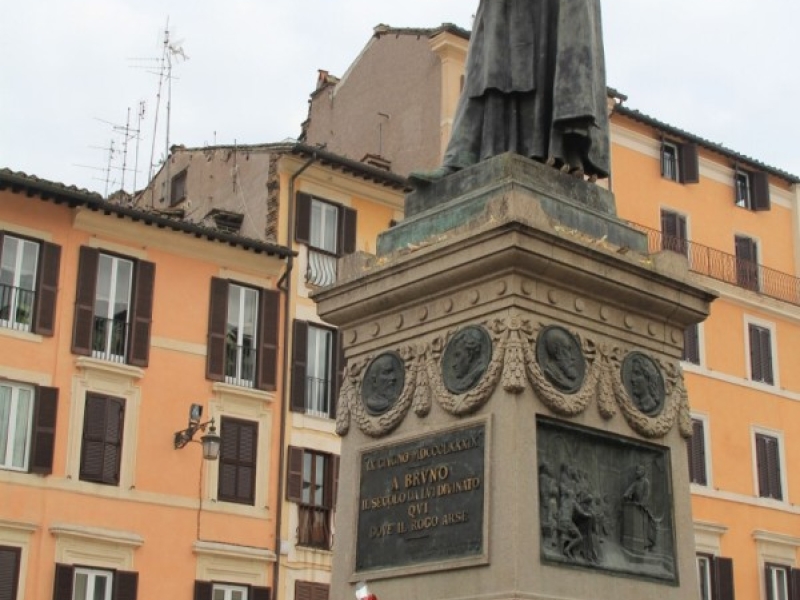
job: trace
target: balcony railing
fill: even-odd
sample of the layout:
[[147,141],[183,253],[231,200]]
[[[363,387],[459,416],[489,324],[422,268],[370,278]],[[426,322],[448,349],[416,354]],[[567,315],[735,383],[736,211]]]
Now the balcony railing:
[[257,351],[255,348],[246,346],[239,346],[229,343],[226,346],[225,373],[225,379],[226,383],[243,387],[254,387],[257,358]]
[[331,405],[330,380],[311,377],[307,377],[306,382],[306,410],[307,414],[323,417],[329,417]]
[[649,252],[653,253],[668,250],[683,254],[688,257],[690,271],[749,290],[755,291],[772,298],[800,306],[800,279],[792,275],[769,268],[752,261],[740,259],[734,255],[690,241],[664,234],[660,231],[634,223],[629,224],[647,234]]
[[35,298],[35,291],[25,289],[6,285],[0,283],[0,326],[21,331],[30,331],[32,321],[33,309]]
[[113,362],[122,363],[126,363],[126,353],[129,329],[129,324],[125,321],[114,319],[109,319],[95,316],[92,343],[92,356],[96,358]]
[[332,544],[330,521],[330,509],[307,505],[299,505],[298,540],[298,545],[303,546],[319,548],[327,550],[331,548]]
[[306,280],[308,284],[321,287],[327,286],[336,282],[337,276],[337,257],[333,254],[320,250],[308,247],[308,263],[306,275]]

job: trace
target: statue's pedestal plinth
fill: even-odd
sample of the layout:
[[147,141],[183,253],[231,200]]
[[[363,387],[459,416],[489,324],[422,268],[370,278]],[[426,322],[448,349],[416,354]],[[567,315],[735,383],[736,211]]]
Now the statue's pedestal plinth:
[[[692,428],[680,365],[684,328],[705,318],[713,296],[690,282],[684,257],[674,254],[647,255],[644,236],[616,219],[609,192],[518,157],[503,156],[448,178],[413,198],[412,217],[381,236],[378,256],[355,255],[340,263],[340,282],[316,295],[320,316],[342,329],[348,366],[338,408],[337,427],[343,441],[336,521],[332,599],[354,598],[355,583],[365,579],[378,598],[493,599],[686,599],[697,592],[685,438]],[[444,202],[438,206],[430,200],[438,194]]]

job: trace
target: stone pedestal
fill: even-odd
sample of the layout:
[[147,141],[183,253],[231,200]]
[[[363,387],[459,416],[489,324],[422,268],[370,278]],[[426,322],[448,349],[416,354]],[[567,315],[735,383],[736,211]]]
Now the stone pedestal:
[[[355,255],[340,263],[340,282],[316,295],[320,316],[342,329],[347,365],[336,421],[343,443],[336,515],[332,599],[353,599],[356,582],[365,581],[380,600],[416,598],[446,599],[686,599],[697,590],[685,438],[692,430],[680,363],[684,328],[705,318],[713,296],[690,282],[685,258],[674,253],[646,254],[645,237],[614,217],[613,198],[604,190],[519,157],[503,156],[460,173],[412,199],[412,217],[381,236],[378,256]],[[448,202],[432,206],[436,194]]]

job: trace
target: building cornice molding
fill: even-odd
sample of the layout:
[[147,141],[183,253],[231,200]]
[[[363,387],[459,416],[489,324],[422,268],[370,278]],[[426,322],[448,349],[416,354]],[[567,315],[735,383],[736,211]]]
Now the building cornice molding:
[[275,552],[269,549],[223,543],[198,540],[193,543],[193,552],[198,555],[205,555],[213,557],[223,557],[256,561],[267,563],[273,563],[277,561],[277,556]]
[[54,537],[61,538],[70,538],[82,540],[90,540],[94,542],[103,542],[125,547],[138,548],[144,544],[144,539],[141,535],[131,532],[84,526],[56,523],[51,526],[49,530]]

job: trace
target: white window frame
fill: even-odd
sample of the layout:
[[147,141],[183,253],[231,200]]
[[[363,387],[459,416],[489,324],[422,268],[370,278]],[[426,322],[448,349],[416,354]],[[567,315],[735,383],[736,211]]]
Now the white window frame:
[[[4,234],[2,258],[5,262],[10,253],[6,246],[6,241],[13,240],[18,244],[14,256],[11,282],[3,284],[5,286],[10,285],[11,289],[10,293],[11,299],[8,319],[0,319],[0,326],[27,332],[31,330],[33,319],[33,308],[36,297],[36,283],[39,266],[40,243],[8,234]],[[29,292],[34,296],[31,305],[31,312],[28,316],[28,323],[19,322],[16,317],[19,301],[18,290]],[[33,252],[34,261],[33,270],[33,278],[30,288],[22,287],[21,280],[23,261],[26,254],[26,249]]]
[[[664,141],[662,143],[662,147],[660,155],[661,164],[664,178],[671,181],[680,182],[680,148],[672,142]],[[668,148],[671,151],[673,159],[672,164],[674,171],[673,173],[669,174],[666,168],[667,164],[665,160],[665,155]]]
[[[226,353],[226,371],[225,382],[231,384],[246,387],[255,387],[258,344],[258,330],[259,294],[258,290],[230,282],[228,290],[228,312],[226,330],[231,324],[232,308],[239,312],[236,321],[236,338],[235,342],[236,348],[236,355],[233,375],[228,375],[227,352]],[[252,372],[248,378],[244,368],[244,343],[246,334],[252,334],[252,344],[251,349],[253,356]],[[247,297],[252,297],[252,314],[247,314]],[[233,298],[235,292],[237,302],[232,302]],[[248,319],[252,320],[252,324],[247,323]],[[228,341],[226,333],[226,347]]]
[[[107,581],[106,590],[103,600],[111,600],[113,588],[113,572],[96,569],[91,569],[80,567],[75,567],[75,578],[73,586],[73,600],[95,600],[95,586],[98,579],[104,579]],[[77,594],[78,577],[82,575],[87,576],[87,582],[86,595],[81,598]]]
[[[752,459],[753,484],[754,496],[759,503],[776,504],[787,504],[790,497],[788,488],[787,467],[783,432],[755,425],[752,425],[750,434]],[[756,442],[756,434],[772,437],[777,439],[778,445],[778,456],[780,472],[782,499],[760,497],[759,477]]]
[[[333,345],[334,341],[333,331],[332,330],[309,323],[308,328],[306,390],[305,400],[306,406],[306,414],[327,418],[330,418],[333,383],[332,362],[334,349]],[[311,384],[324,381],[325,388]]]
[[[771,578],[771,588],[773,592],[772,598],[768,598],[767,600],[790,600],[789,595],[789,589],[790,567],[783,565],[768,564],[766,567],[769,571],[769,575]],[[783,573],[782,582],[782,586],[783,594],[780,594],[778,586],[780,573]]]
[[[734,183],[736,198],[736,206],[747,209],[752,209],[752,194],[751,179],[749,173],[742,171],[736,171],[734,174]],[[744,195],[740,194],[740,190],[744,192]]]
[[[712,560],[708,555],[702,554],[696,554],[696,564],[699,588],[700,600],[713,600],[712,568]],[[704,564],[704,568],[700,566]]]
[[[120,264],[124,262],[130,264],[130,277],[127,288],[127,298],[121,299],[126,308],[126,317],[124,333],[123,355],[112,354],[113,327],[109,326],[106,332],[102,350],[92,350],[93,357],[121,363],[125,363],[126,359],[131,314],[132,308],[131,301],[136,266],[133,260],[101,252],[98,261],[98,285],[95,293],[94,318],[104,318],[108,324],[114,322],[114,308],[117,303],[117,286],[119,275]],[[104,260],[111,260],[109,279],[108,297],[101,298],[108,303],[105,314],[100,314],[97,310],[97,302],[101,300],[99,283]]]
[[[338,247],[338,237],[339,207],[333,204],[312,198],[311,202],[310,233],[309,244],[311,248],[324,251],[331,254],[336,255]],[[329,228],[332,221],[332,229]]]
[[709,489],[714,489],[713,484],[713,454],[711,450],[710,419],[708,414],[692,412],[690,417],[703,422],[703,437],[705,453],[706,481],[705,485],[695,483],[691,483],[691,485]]
[[[27,472],[29,466],[29,462],[32,439],[33,417],[33,410],[36,392],[33,386],[8,382],[1,382],[0,388],[9,390],[10,402],[7,428],[5,433],[6,447],[0,447],[0,469]],[[24,432],[16,431],[20,425],[18,418],[20,411],[20,395],[23,391],[28,393],[27,423],[22,425]],[[14,446],[20,435],[24,435],[22,461],[22,465],[13,465]]]
[[[777,340],[777,327],[775,323],[747,315],[744,315],[744,336],[746,341],[744,349],[746,370],[746,378],[752,384],[771,388],[780,389],[780,373]],[[749,326],[752,324],[767,329],[770,333],[770,347],[773,376],[773,384],[760,381],[754,381],[753,377],[750,353],[751,343]]]
[[[221,591],[224,595],[218,600],[248,600],[249,596],[248,597],[249,588],[246,586],[214,583],[212,586],[212,600],[217,600],[217,592]],[[234,599],[233,595],[236,591],[241,593],[240,599]]]

